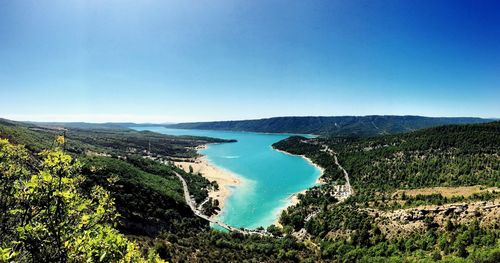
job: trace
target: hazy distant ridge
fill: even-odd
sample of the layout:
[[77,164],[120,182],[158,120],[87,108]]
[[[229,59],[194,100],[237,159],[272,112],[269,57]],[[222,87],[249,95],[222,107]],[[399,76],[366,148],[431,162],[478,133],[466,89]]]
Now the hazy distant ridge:
[[251,120],[227,121],[203,122],[183,123],[168,125],[165,126],[172,128],[195,129],[222,130],[263,132],[280,133],[298,133],[346,136],[371,136],[406,132],[429,127],[450,124],[458,124],[481,123],[492,121],[492,119],[488,119],[469,117],[433,117],[411,116],[393,116],[374,115],[370,116],[332,116],[290,117],[279,117]]

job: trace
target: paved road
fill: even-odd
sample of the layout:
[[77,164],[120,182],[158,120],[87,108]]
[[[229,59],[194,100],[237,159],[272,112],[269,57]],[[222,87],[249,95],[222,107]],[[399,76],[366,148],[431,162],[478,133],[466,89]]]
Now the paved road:
[[201,211],[203,206],[210,200],[210,197],[207,197],[205,200],[198,205],[197,210]]
[[[202,206],[207,200],[203,201],[197,208],[196,203],[191,196],[186,182],[180,174],[176,173],[175,174],[181,182],[183,186],[185,200],[195,215],[212,223],[220,226],[232,232],[236,232],[244,234],[254,234],[262,236],[273,236],[266,231],[262,231],[236,228],[228,225],[224,223],[211,218],[203,214],[200,210]],[[350,183],[349,176],[346,170],[342,167],[338,161],[336,153],[326,145],[322,145],[323,149],[321,150],[331,155],[334,159],[336,165],[343,171],[345,178],[346,182],[345,187],[345,198],[347,198],[353,194],[353,191]],[[317,213],[312,213],[314,214],[309,215],[307,219],[309,219]]]
[[322,147],[323,147],[322,151],[327,152],[329,155],[334,157],[335,164],[343,171],[346,183],[345,185],[346,191],[346,198],[352,195],[353,194],[353,190],[351,186],[349,178],[349,174],[347,172],[340,164],[337,157],[337,154],[331,149],[326,145],[323,144]]
[[[339,202],[341,202],[348,198],[349,196],[353,195],[353,190],[351,186],[349,178],[349,174],[347,172],[340,164],[337,157],[337,154],[325,144],[321,144],[321,148],[322,147],[321,151],[325,152],[334,158],[334,161],[337,166],[342,170],[345,178],[346,183],[344,186],[344,195],[341,191],[340,195],[345,198],[340,199]],[[307,232],[303,227],[300,231],[295,233],[294,235],[299,239],[304,239],[304,233],[308,233]],[[321,210],[317,210],[306,216],[305,221],[306,222],[307,222],[317,215],[320,211]],[[311,240],[311,244],[312,244],[317,247],[319,246]],[[308,141],[301,141],[304,143],[308,143]]]
[[271,234],[265,231],[261,231],[245,229],[236,228],[228,225],[222,222],[220,222],[205,215],[199,210],[196,208],[196,204],[195,202],[191,196],[186,182],[183,177],[179,174],[175,172],[174,172],[181,182],[183,186],[184,195],[186,203],[187,203],[195,215],[210,222],[218,225],[232,232],[236,232],[244,234],[254,234],[262,236],[272,236]]

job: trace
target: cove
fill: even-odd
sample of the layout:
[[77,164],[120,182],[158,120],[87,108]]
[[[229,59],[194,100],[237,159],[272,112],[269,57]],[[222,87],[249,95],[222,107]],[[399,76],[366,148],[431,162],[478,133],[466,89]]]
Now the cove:
[[281,209],[289,204],[289,197],[293,194],[314,186],[321,173],[319,169],[300,156],[295,156],[279,152],[273,149],[271,145],[294,134],[273,134],[246,132],[203,130],[172,129],[155,126],[145,127],[132,127],[137,130],[147,130],[159,133],[173,135],[183,135],[202,136],[227,139],[236,139],[237,143],[211,144],[205,149],[198,152],[207,157],[209,162],[213,165],[231,172],[242,178],[243,184],[233,187],[231,195],[226,199],[224,207],[219,216],[219,220],[234,227],[255,228],[260,226],[266,227],[274,223],[279,216]]

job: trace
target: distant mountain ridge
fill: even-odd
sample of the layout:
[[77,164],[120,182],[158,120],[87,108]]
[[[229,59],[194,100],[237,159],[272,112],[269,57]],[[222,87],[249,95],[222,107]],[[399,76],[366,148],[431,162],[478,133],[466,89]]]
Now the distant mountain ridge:
[[161,126],[168,125],[171,123],[154,124],[156,123],[144,123],[122,122],[107,122],[103,123],[81,122],[26,122],[24,123],[32,124],[37,126],[46,127],[72,128],[73,129],[126,129],[131,127],[144,126]]
[[493,119],[487,119],[471,117],[433,117],[413,116],[371,115],[369,116],[319,116],[297,117],[277,117],[261,119],[230,121],[198,122],[173,124],[164,126],[171,128],[194,129],[221,130],[258,132],[281,133],[293,133],[312,134],[336,136],[373,136],[387,134],[393,134],[407,132],[430,127],[451,124],[464,124],[483,123],[493,121]]

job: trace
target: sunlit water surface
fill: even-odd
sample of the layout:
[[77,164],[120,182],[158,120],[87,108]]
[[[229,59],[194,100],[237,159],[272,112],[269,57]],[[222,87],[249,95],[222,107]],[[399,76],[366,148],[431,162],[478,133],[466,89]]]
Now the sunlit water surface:
[[241,177],[243,182],[241,185],[233,187],[231,195],[226,201],[218,220],[235,227],[255,228],[261,226],[266,227],[274,223],[279,215],[280,209],[287,205],[292,194],[314,186],[317,179],[320,175],[320,170],[303,158],[282,153],[271,148],[272,144],[292,135],[289,134],[272,134],[225,131],[198,130],[172,129],[152,126],[154,127],[133,127],[137,130],[147,130],[170,135],[183,135],[204,136],[227,139],[237,139],[237,143],[210,144],[208,148],[198,153],[206,155],[210,163],[216,166],[229,171]]

